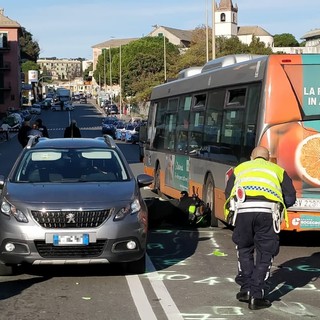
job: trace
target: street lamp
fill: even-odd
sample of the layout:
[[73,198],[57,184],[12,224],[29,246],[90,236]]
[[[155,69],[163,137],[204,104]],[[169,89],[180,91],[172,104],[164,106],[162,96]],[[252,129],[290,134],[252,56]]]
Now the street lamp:
[[208,41],[209,37],[208,24],[208,0],[206,0],[206,11],[205,9],[206,13],[206,60],[208,63],[209,59],[209,48]]
[[104,77],[104,91],[106,91],[106,70],[105,57],[105,53],[106,49],[104,48],[102,49],[103,53],[104,61],[103,67]]
[[163,38],[164,40],[163,44],[164,50],[163,55],[164,53],[164,79],[166,83],[167,78],[166,63],[166,38],[164,34],[163,33]]

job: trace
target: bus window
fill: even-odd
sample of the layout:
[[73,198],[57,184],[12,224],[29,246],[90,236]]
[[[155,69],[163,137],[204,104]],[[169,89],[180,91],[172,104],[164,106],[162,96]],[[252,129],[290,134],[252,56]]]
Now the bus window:
[[203,110],[204,111],[200,111],[192,112],[190,116],[190,123],[188,140],[188,144],[189,146],[188,151],[191,152],[194,150],[198,150],[202,148],[203,138],[204,119],[205,111]]
[[236,89],[232,89],[228,90],[227,95],[227,100],[226,107],[243,107],[245,102],[246,88],[238,88]]
[[174,111],[173,112],[177,111],[178,107],[178,105],[179,99],[177,98],[173,99],[169,99],[168,105],[168,109],[166,110],[170,111]]
[[245,120],[244,139],[244,143],[245,151],[243,156],[249,160],[251,152],[255,145],[256,135],[256,129],[257,119],[259,108],[260,95],[261,89],[261,84],[255,84],[248,87],[248,94],[246,111]]
[[153,144],[155,136],[155,119],[157,107],[157,103],[152,103],[150,106],[149,111],[147,125],[148,131],[146,144],[153,148]]
[[233,145],[241,145],[242,129],[243,121],[244,109],[239,109],[235,110],[225,110],[222,128],[223,128],[221,136],[221,143],[223,143]]
[[[224,108],[225,95],[226,89],[219,89],[214,91],[209,92],[208,97],[207,109],[205,118],[204,129],[203,145],[204,147],[219,143],[220,141],[221,128],[222,124],[223,106]],[[206,148],[209,149],[211,148]]]
[[198,94],[194,96],[194,104],[193,108],[200,108],[200,107],[204,108],[206,103],[206,94]]
[[165,122],[164,147],[165,149],[174,150],[175,148],[175,137],[176,123],[177,115],[175,114],[167,114],[166,117]]
[[192,97],[193,96],[185,96],[180,98],[179,102],[178,111],[178,115],[176,125],[176,151],[180,152],[185,153],[187,149],[187,141],[189,125],[189,116],[191,107]]
[[153,145],[156,149],[163,149],[164,147],[165,126],[165,116],[167,108],[167,100],[163,100],[159,102],[158,101],[157,112],[156,110],[155,128],[156,130]]

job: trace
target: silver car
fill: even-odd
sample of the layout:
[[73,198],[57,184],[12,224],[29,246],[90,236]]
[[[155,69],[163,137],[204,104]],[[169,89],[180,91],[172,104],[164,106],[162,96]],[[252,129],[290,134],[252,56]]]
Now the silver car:
[[135,178],[122,153],[110,136],[106,136],[92,139],[86,138],[62,138],[55,139],[32,137],[18,158],[7,178],[0,177],[1,194],[0,199],[0,273],[4,275],[13,271],[12,267],[23,264],[41,265],[46,264],[112,263],[122,263],[127,273],[143,273],[145,269],[146,244],[148,227],[148,214],[146,205],[140,193],[140,188],[151,184],[153,179],[143,173]]

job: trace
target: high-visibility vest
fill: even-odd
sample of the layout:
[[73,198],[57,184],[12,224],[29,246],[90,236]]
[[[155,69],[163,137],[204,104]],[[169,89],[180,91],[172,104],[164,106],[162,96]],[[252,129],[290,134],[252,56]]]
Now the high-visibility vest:
[[229,213],[229,202],[231,198],[235,196],[237,187],[240,186],[244,189],[246,196],[254,197],[257,196],[262,196],[271,201],[281,203],[284,210],[284,219],[288,225],[288,220],[287,213],[283,198],[281,186],[285,170],[278,165],[260,158],[256,159],[251,161],[247,161],[239,165],[234,169],[235,181],[229,198],[225,204],[225,217],[227,217]]

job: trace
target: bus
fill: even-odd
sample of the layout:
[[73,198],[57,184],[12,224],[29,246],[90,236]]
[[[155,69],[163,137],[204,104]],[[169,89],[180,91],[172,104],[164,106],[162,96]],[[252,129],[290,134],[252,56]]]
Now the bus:
[[224,191],[227,178],[233,168],[243,161],[249,160],[252,149],[259,145],[264,146],[270,150],[270,160],[284,168],[292,179],[297,192],[297,201],[289,210],[289,226],[281,225],[282,229],[294,231],[320,230],[320,54],[299,54],[257,55],[242,54],[227,56],[210,61],[189,76],[187,70],[181,71],[177,79],[155,87],[151,94],[144,149],[144,172],[154,177],[153,187],[161,194],[178,199],[182,190],[191,194],[194,188],[211,209],[211,226],[218,226],[219,221],[226,223],[223,208],[225,201]]

